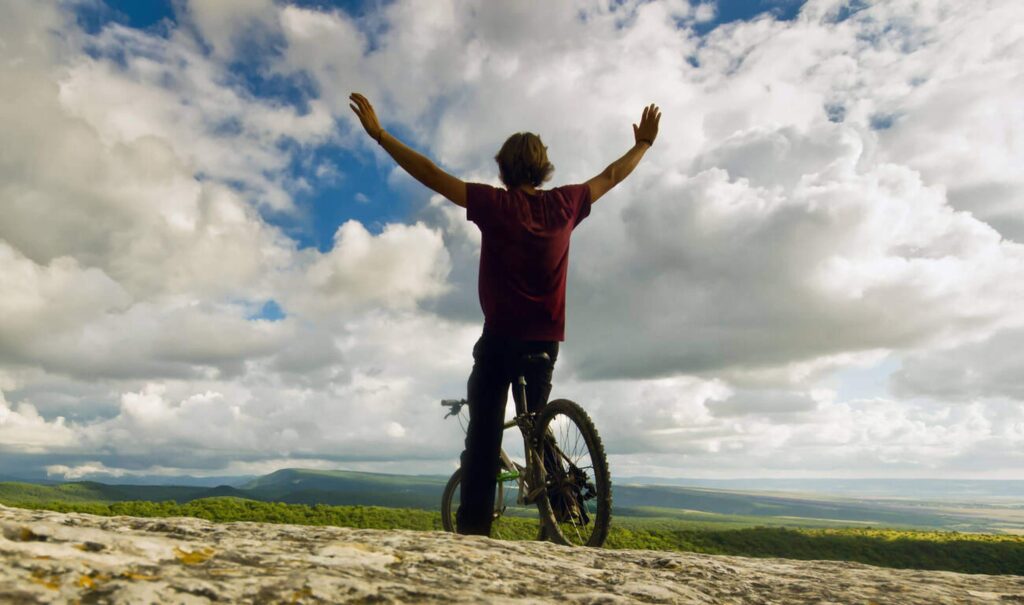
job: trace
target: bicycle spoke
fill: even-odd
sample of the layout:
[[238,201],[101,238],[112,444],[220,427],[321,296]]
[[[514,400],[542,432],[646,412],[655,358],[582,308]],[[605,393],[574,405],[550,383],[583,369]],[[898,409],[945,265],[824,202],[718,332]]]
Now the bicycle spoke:
[[555,507],[561,506],[562,510],[556,510],[562,534],[570,543],[582,545],[588,543],[594,530],[597,510],[593,477],[594,464],[587,446],[586,438],[572,418],[565,415],[555,415],[548,424],[555,441],[553,448],[555,457],[565,467],[563,476],[556,476],[554,488],[555,492],[551,497]]

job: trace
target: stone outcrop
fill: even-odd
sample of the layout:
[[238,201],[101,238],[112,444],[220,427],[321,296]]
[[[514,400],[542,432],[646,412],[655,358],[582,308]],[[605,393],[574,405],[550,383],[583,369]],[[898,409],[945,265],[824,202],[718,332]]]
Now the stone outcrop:
[[249,523],[217,524],[190,518],[103,517],[0,507],[0,603],[333,603],[337,602],[588,603],[798,604],[803,603],[902,604],[1024,603],[1024,577],[971,575],[944,572],[895,570],[850,563],[749,558],[649,551],[572,549],[547,543],[505,542],[433,532],[387,531]]

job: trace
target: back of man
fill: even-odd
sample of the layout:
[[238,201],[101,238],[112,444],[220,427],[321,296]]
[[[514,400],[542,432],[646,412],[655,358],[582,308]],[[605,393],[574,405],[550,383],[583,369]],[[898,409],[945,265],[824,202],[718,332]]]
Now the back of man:
[[482,234],[479,280],[479,296],[485,319],[485,327],[497,334],[527,340],[564,341],[565,296],[571,231],[590,213],[590,192],[587,185],[570,185],[531,194],[519,189],[507,190],[476,183],[467,183],[467,218],[478,225]]

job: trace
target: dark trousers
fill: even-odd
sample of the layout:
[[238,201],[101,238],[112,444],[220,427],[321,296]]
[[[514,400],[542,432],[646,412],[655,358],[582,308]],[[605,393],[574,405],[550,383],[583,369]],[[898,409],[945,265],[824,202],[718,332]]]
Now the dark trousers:
[[[559,346],[558,341],[523,341],[495,335],[486,328],[473,348],[474,366],[467,385],[470,418],[461,461],[462,473],[460,505],[456,514],[457,531],[462,534],[489,535],[492,519],[506,404],[510,384],[520,376],[520,360],[523,354],[545,352],[551,357],[551,366],[545,367],[541,364],[530,364],[525,375],[529,411],[537,411],[545,405],[551,390],[551,380]],[[513,388],[514,397],[518,399],[517,388]]]

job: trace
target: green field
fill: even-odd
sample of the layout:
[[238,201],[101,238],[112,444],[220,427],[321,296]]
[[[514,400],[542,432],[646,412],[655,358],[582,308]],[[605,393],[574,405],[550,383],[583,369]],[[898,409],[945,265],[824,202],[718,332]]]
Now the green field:
[[[612,548],[671,550],[759,557],[844,560],[890,567],[955,571],[969,573],[1024,575],[1024,541],[1023,537],[948,532],[839,527],[803,528],[752,525],[750,517],[704,514],[697,518],[676,515],[616,516],[606,546]],[[57,486],[68,499],[42,501],[48,490],[16,492],[15,484],[1,484],[0,503],[59,511],[147,517],[190,516],[217,522],[247,521],[381,529],[441,530],[440,514],[431,510],[366,506],[309,505],[266,502],[230,497],[203,498],[183,503],[142,501],[99,502],[87,500],[97,488],[87,485]],[[533,539],[536,527],[527,520],[508,519],[510,525],[523,524],[518,538]]]

